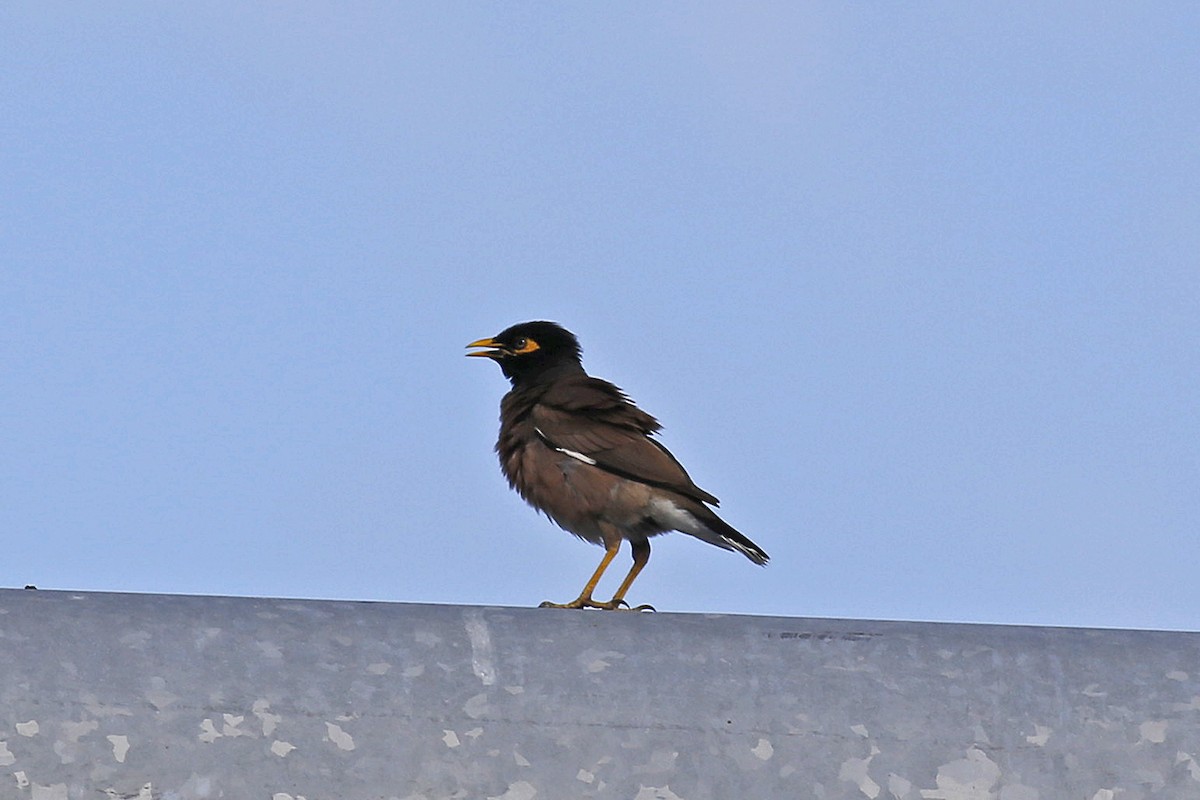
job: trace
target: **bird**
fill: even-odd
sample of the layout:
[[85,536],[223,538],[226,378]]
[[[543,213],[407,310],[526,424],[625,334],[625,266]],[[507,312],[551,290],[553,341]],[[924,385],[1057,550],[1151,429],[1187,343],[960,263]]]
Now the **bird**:
[[[470,342],[468,356],[494,359],[511,385],[500,404],[500,429],[495,448],[506,481],[526,502],[576,537],[605,548],[602,560],[576,599],[565,603],[542,602],[539,607],[554,608],[653,611],[652,605],[630,606],[625,599],[629,589],[650,558],[650,538],[671,531],[683,532],[723,549],[739,552],[758,566],[768,564],[768,553],[713,512],[719,499],[697,486],[677,459],[655,437],[662,425],[639,407],[616,384],[588,375],[582,364],[582,348],[576,335],[554,321],[531,321],[514,325],[493,336]],[[600,602],[591,595],[625,540],[629,542],[634,563],[610,601]]]

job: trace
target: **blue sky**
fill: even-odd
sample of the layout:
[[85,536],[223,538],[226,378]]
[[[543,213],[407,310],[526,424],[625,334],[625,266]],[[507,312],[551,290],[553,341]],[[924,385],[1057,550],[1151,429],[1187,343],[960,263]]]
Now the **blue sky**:
[[[895,5],[766,3],[7,4],[0,11],[0,374],[3,378],[0,472],[0,585],[115,591],[286,596],[522,606],[574,597],[603,552],[556,529],[507,490],[492,452],[504,380],[492,363],[463,358],[463,345],[523,319],[556,319],[581,336],[588,370],[617,383],[666,425],[662,438],[732,522],[773,556],[767,569],[678,533],[655,540],[652,560],[628,598],[660,610],[1200,629],[1200,203],[1200,6],[1188,3],[942,3]],[[612,591],[627,562],[624,553],[598,595]]]

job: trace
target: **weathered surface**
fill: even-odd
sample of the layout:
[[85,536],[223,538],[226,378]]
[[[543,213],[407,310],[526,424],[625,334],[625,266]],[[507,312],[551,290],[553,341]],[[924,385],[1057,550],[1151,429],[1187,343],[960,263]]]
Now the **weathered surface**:
[[417,800],[421,798],[610,798],[716,800],[751,798],[877,798],[907,800],[1126,800],[1200,797],[1200,634],[364,603],[0,590],[0,798],[75,800],[113,798],[272,800]]

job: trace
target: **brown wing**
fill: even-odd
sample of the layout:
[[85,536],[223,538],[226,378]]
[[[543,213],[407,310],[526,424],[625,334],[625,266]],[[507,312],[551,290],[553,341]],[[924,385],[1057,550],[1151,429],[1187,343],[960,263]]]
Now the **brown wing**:
[[560,380],[540,398],[531,415],[537,434],[547,445],[585,460],[606,471],[651,485],[671,490],[705,503],[716,505],[717,499],[694,484],[682,466],[651,434],[661,427],[655,419],[632,404],[619,388],[601,379],[581,376],[570,380]]

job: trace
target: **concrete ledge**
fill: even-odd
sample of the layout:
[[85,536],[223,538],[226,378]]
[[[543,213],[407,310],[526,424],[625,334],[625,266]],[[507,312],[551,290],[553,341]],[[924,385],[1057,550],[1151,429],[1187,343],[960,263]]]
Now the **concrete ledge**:
[[0,590],[0,797],[39,800],[200,800],[414,800],[438,798],[740,800],[751,798],[878,798],[905,800],[1123,800],[1200,797],[1200,634],[670,614],[635,614],[397,604]]

